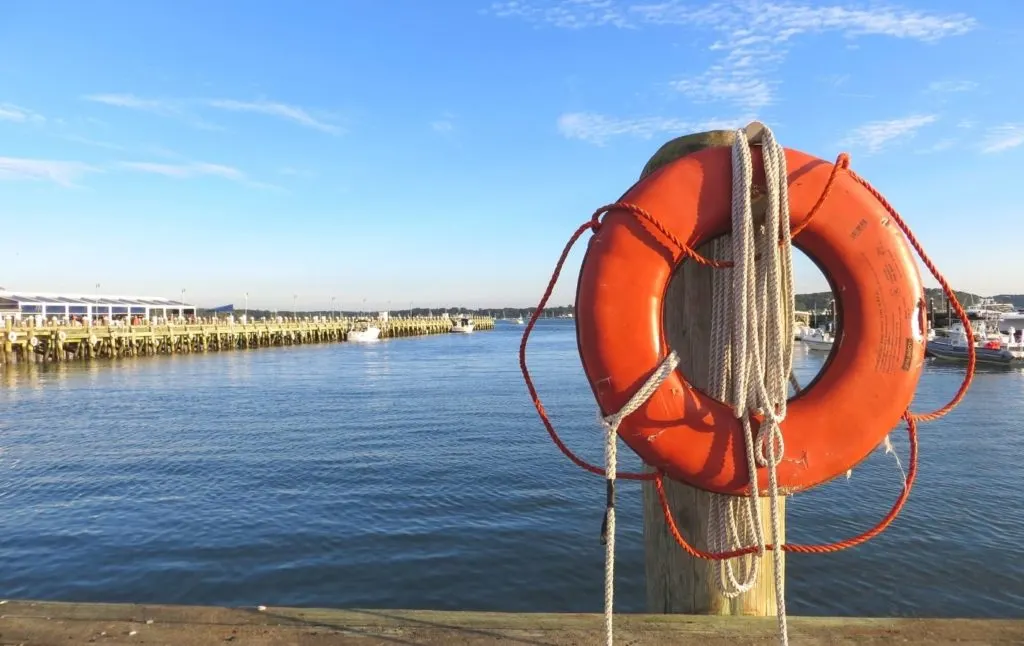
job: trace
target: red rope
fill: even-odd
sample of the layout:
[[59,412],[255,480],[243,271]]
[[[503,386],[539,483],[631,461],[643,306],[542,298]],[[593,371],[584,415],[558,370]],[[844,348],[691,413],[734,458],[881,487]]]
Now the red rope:
[[865,188],[880,202],[903,233],[925,266],[938,283],[961,322],[971,342],[968,343],[968,362],[964,377],[956,393],[945,405],[934,411],[922,414],[909,413],[915,420],[925,422],[937,420],[952,411],[960,402],[966,394],[974,378],[976,366],[976,352],[973,342],[973,332],[967,315],[951,286],[930,258],[908,225],[886,198],[866,180],[862,178],[852,170],[848,170],[851,177]]
[[[910,451],[909,463],[903,489],[888,513],[881,520],[868,530],[851,538],[823,544],[781,544],[781,549],[786,552],[823,554],[836,552],[859,545],[877,536],[890,526],[906,503],[915,480],[918,466],[918,452],[917,423],[914,417],[907,413],[903,416],[907,423]],[[662,474],[659,472],[654,482],[668,530],[679,545],[690,555],[695,558],[718,561],[755,553],[759,550],[757,546],[750,546],[724,552],[709,552],[695,547],[684,538],[677,527],[664,490]],[[773,544],[765,544],[765,550],[776,550]]]
[[[554,427],[539,397],[526,363],[526,349],[529,337],[539,317],[544,310],[560,275],[566,258],[577,241],[588,230],[594,228],[601,212],[595,212],[594,218],[578,227],[565,246],[560,256],[540,302],[527,323],[519,349],[519,361],[521,370],[532,401],[550,437],[563,454],[578,466],[591,473],[604,476],[606,472],[603,468],[591,464],[579,457],[562,441]],[[634,473],[624,472],[616,474],[618,478],[628,480],[654,480],[656,473]]]

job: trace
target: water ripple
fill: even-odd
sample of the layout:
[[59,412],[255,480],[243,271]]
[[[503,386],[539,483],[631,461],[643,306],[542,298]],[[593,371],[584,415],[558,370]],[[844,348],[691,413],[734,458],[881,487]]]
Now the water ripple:
[[[139,602],[401,607],[527,611],[599,611],[604,551],[598,540],[604,493],[600,480],[575,468],[550,444],[525,393],[515,357],[522,327],[508,326],[487,334],[438,336],[381,343],[289,348],[6,371],[0,399],[6,414],[0,426],[0,595],[13,597]],[[1024,374],[983,371],[962,406],[945,419],[922,427],[920,479],[904,512],[887,533],[863,547],[829,556],[792,556],[787,560],[789,610],[802,614],[1021,616],[1024,605],[1024,508],[1014,494],[1024,477],[1020,423]],[[900,477],[892,456],[877,451],[851,475],[790,500],[788,530],[792,541],[813,542],[846,538],[879,520],[899,491]],[[530,345],[529,363],[553,419],[566,441],[586,459],[601,462],[602,442],[596,407],[579,365],[571,323],[542,322]],[[624,482],[620,496],[618,606],[623,611],[643,611],[643,543],[639,486]],[[961,374],[953,367],[928,365],[914,408],[936,408],[955,391]],[[800,354],[797,375],[806,384],[820,367],[820,356]],[[906,461],[906,435],[892,434],[897,453]],[[640,462],[627,451],[621,468],[636,469]]]

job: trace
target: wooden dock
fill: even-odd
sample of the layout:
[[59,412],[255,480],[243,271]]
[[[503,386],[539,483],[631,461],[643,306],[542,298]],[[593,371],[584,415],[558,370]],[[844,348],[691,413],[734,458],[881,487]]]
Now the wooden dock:
[[[211,607],[9,601],[0,606],[0,643],[30,646],[80,644],[122,645],[163,644],[182,646],[237,644],[249,646],[292,645],[314,646],[345,645],[489,646],[494,645],[553,646],[590,646],[603,642],[601,616],[580,614],[514,614],[469,612],[307,609],[270,607],[232,609]],[[854,644],[862,646],[897,644],[924,646],[947,644],[995,645],[1024,643],[1024,620],[836,618],[795,618],[790,618],[791,644],[802,646]],[[632,646],[660,646],[692,644],[703,646],[771,645],[777,643],[775,618],[678,615],[619,615],[616,620],[617,643]]]
[[[7,363],[24,362],[53,362],[97,358],[118,358],[259,348],[316,343],[343,342],[357,321],[347,318],[325,318],[321,319],[264,320],[246,323],[210,320],[193,323],[101,325],[16,325],[9,321],[5,327],[0,361]],[[414,318],[390,318],[385,321],[372,321],[381,331],[381,338],[391,338],[450,333],[454,320],[438,317]],[[494,329],[494,319],[487,317],[471,317],[477,330]]]

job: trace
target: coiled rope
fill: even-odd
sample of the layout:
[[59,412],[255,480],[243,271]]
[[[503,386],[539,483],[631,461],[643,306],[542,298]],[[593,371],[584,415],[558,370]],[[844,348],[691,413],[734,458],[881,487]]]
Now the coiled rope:
[[[579,226],[564,247],[545,290],[524,331],[519,350],[519,364],[532,401],[549,436],[563,454],[584,470],[606,478],[607,498],[602,537],[606,547],[604,621],[607,646],[613,646],[615,487],[617,479],[653,481],[668,529],[679,546],[691,557],[720,562],[751,555],[761,556],[767,550],[774,551],[779,630],[784,645],[788,640],[782,579],[782,551],[801,553],[831,553],[859,545],[882,533],[902,510],[916,478],[918,458],[917,422],[937,420],[953,410],[965,396],[975,373],[975,347],[968,345],[968,363],[962,383],[949,402],[937,410],[922,414],[905,411],[910,453],[903,488],[888,513],[870,529],[848,539],[822,544],[779,544],[781,522],[775,468],[785,451],[780,425],[786,414],[786,382],[791,379],[791,355],[782,352],[789,340],[779,338],[779,329],[788,329],[779,312],[785,312],[780,294],[792,295],[791,240],[805,229],[829,196],[837,176],[844,171],[865,188],[882,204],[942,289],[965,330],[971,335],[971,324],[956,295],[898,212],[872,185],[849,169],[849,155],[840,153],[819,199],[801,224],[789,231],[788,179],[784,152],[767,128],[763,128],[764,163],[769,195],[767,229],[777,235],[763,234],[754,245],[749,195],[752,167],[745,131],[738,131],[733,148],[733,219],[732,260],[706,258],[673,234],[653,215],[633,204],[618,202],[597,209],[589,221]],[[531,333],[552,294],[568,255],[584,232],[601,228],[603,214],[622,209],[647,222],[681,250],[683,257],[713,268],[735,267],[731,282],[733,314],[746,322],[734,326],[728,363],[718,354],[720,372],[711,371],[720,392],[732,391],[734,414],[744,421],[752,493],[745,510],[732,500],[728,510],[718,509],[738,547],[731,547],[720,530],[710,551],[692,546],[679,531],[664,491],[664,472],[617,473],[617,430],[623,419],[643,405],[678,365],[679,357],[673,349],[647,381],[618,413],[601,418],[605,433],[605,469],[580,459],[559,437],[541,401],[526,364],[526,348]],[[773,541],[765,544],[757,507],[756,464],[768,467]],[[732,575],[725,592],[731,594],[756,579],[756,557],[745,569],[740,582]],[[755,410],[765,416],[753,445],[746,410]],[[747,517],[755,544],[745,542],[734,521],[741,514]],[[769,284],[773,286],[773,310],[766,310]],[[720,304],[727,302],[723,285],[713,299]],[[768,264],[766,272],[756,271],[758,254]],[[718,340],[724,340],[723,326],[713,327]],[[768,318],[762,323],[757,317],[760,311]],[[746,347],[752,337],[753,348]]]

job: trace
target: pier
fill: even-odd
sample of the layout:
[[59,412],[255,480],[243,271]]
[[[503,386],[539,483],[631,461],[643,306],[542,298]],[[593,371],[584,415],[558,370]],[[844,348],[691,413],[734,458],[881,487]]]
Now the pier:
[[[35,319],[12,320],[7,318],[4,328],[2,359],[4,363],[29,362],[55,362],[99,358],[119,358],[259,348],[318,343],[343,342],[359,319],[345,318],[314,317],[305,319],[277,318],[243,323],[225,319],[206,319],[190,322],[175,320],[160,323],[119,321],[112,325],[53,324],[35,325]],[[449,333],[458,318],[432,317],[370,319],[369,323],[380,328],[380,339]],[[491,317],[470,316],[477,330],[492,330],[495,322]]]
[[[345,610],[270,607],[230,608],[186,606],[9,601],[0,606],[0,643],[33,645],[48,644],[174,644],[180,646],[239,644],[258,646],[297,644],[312,646],[343,645],[488,646],[495,645],[564,646],[602,643],[602,617],[595,614],[519,614],[439,611]],[[790,624],[792,643],[804,646],[854,644],[861,646],[889,645],[934,646],[942,644],[1020,644],[1024,638],[1024,620],[791,617]],[[777,642],[775,618],[668,615],[619,615],[615,632],[620,643],[641,646],[699,643],[703,646],[769,645]]]

